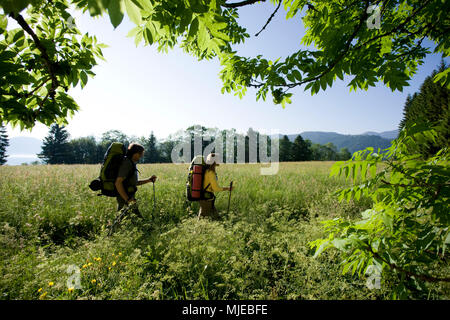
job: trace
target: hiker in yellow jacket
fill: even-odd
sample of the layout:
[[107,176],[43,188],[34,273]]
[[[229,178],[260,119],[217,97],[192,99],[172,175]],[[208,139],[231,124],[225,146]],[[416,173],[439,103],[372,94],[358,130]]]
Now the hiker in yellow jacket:
[[217,210],[214,205],[215,201],[215,197],[214,193],[222,191],[231,191],[231,187],[220,187],[218,184],[218,179],[216,171],[216,167],[220,165],[216,161],[216,154],[212,153],[207,156],[206,163],[206,169],[204,175],[203,184],[203,188],[205,191],[205,196],[207,200],[199,200],[200,208],[198,218],[206,217],[211,216],[214,220],[219,218]]

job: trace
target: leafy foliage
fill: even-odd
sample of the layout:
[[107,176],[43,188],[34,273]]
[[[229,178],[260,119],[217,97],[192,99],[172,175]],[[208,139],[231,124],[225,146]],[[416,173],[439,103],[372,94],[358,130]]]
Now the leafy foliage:
[[331,176],[342,175],[353,182],[353,187],[339,191],[339,199],[349,201],[353,199],[358,200],[363,196],[372,198],[374,204],[372,208],[362,212],[362,221],[350,221],[340,218],[323,221],[329,237],[312,241],[311,246],[316,249],[316,257],[329,248],[336,248],[343,253],[343,273],[350,272],[363,277],[371,265],[377,266],[385,278],[393,275],[401,281],[392,293],[394,298],[410,298],[415,295],[425,294],[427,283],[449,283],[448,252],[447,248],[450,243],[449,223],[450,185],[449,150],[445,147],[434,156],[427,159],[420,154],[420,146],[437,139],[436,131],[424,125],[415,125],[410,128],[406,128],[385,152],[376,152],[371,148],[355,153],[350,161],[337,163],[332,167]]
[[[2,0],[0,4],[6,14],[0,15],[0,57],[2,85],[0,89],[0,117],[14,125],[30,128],[38,121],[49,125],[57,121],[62,125],[78,108],[77,103],[65,92],[79,83],[85,87],[97,59],[103,59],[101,50],[104,46],[87,34],[81,35],[67,9],[70,5],[96,16],[107,13],[113,26],[118,27],[126,14],[136,26],[129,33],[137,45],[157,45],[159,51],[166,52],[178,44],[186,52],[200,59],[218,58],[223,68],[219,75],[223,83],[222,92],[233,92],[240,97],[246,94],[248,88],[256,88],[256,98],[265,100],[270,90],[274,103],[284,106],[291,101],[291,88],[302,86],[313,94],[332,86],[337,79],[344,79],[345,75],[352,77],[349,85],[351,89],[366,89],[381,81],[393,90],[402,90],[430,51],[422,45],[423,39],[431,39],[436,45],[435,52],[447,57],[450,51],[448,32],[450,3],[438,0],[412,1],[406,0],[383,2],[380,11],[382,20],[379,29],[368,27],[370,1],[282,0],[287,20],[298,16],[304,11],[302,19],[307,31],[302,40],[303,45],[315,44],[316,51],[302,49],[286,57],[270,61],[259,55],[255,57],[242,57],[232,48],[250,36],[238,22],[240,6],[253,5],[257,1],[245,1],[231,4],[221,0],[157,1],[139,0],[55,0],[51,2],[40,0]],[[450,73],[446,71],[436,75],[435,80],[450,87]],[[15,19],[22,28],[7,30],[8,19]],[[24,19],[19,12],[26,9],[30,18]],[[272,0],[273,5],[279,9],[280,1]]]
[[[37,121],[49,126],[56,122],[60,124],[67,123],[67,117],[78,110],[78,106],[66,91],[80,83],[83,88],[86,84],[89,76],[96,75],[91,71],[96,63],[96,57],[102,59],[101,44],[97,44],[97,39],[86,34],[82,36],[68,10],[69,6],[66,0],[58,0],[53,3],[46,1],[33,1],[27,12],[28,16],[26,20],[17,12],[21,10],[13,10],[6,5],[2,5],[6,15],[0,15],[0,83],[0,118],[14,126],[20,125],[21,129],[26,128],[32,128]],[[7,30],[8,19],[14,19],[22,28]],[[21,1],[14,4],[24,3],[27,1]]]

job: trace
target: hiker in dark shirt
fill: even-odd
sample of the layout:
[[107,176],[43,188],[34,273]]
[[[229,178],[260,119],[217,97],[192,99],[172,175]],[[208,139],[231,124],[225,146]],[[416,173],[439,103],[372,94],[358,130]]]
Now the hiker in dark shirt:
[[[126,204],[129,205],[136,204],[135,195],[137,190],[137,186],[156,181],[157,177],[154,175],[150,178],[143,180],[138,180],[138,172],[136,164],[144,155],[144,148],[142,145],[135,143],[131,143],[128,148],[126,156],[119,169],[118,175],[115,184],[117,190],[119,194],[117,198],[118,206],[118,211],[122,209]],[[142,218],[142,216],[137,207],[133,210],[135,214]],[[134,175],[130,173],[134,171]]]

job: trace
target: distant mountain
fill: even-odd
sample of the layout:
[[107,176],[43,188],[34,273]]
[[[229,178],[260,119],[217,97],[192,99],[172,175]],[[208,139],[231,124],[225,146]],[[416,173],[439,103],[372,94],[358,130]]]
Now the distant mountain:
[[397,130],[393,130],[391,131],[387,131],[379,133],[370,131],[364,133],[361,135],[370,135],[379,136],[386,139],[393,140],[397,138],[398,136],[399,131]]
[[37,154],[41,152],[42,141],[38,139],[30,137],[13,137],[9,139],[9,146],[6,151],[8,156],[6,165],[19,165],[23,163],[30,163],[34,161],[39,160]]
[[[308,139],[313,143],[323,144],[322,145],[332,142],[336,146],[338,151],[342,148],[346,148],[352,153],[357,151],[362,150],[368,147],[372,147],[376,150],[379,148],[384,149],[390,147],[390,139],[383,138],[378,135],[345,135],[334,132],[320,132],[311,131],[307,132],[303,132],[300,134],[304,140]],[[290,141],[294,141],[298,134],[287,135]]]

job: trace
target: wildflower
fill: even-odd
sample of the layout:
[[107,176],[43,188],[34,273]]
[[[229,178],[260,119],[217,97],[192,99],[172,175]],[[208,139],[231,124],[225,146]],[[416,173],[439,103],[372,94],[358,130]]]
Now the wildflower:
[[43,298],[44,300],[47,294],[47,292],[45,292],[38,298],[42,300]]
[[92,282],[90,283],[94,283],[92,284],[96,283],[96,279],[94,279],[90,281]]
[[116,261],[113,261],[112,266],[115,266],[116,265]]
[[74,291],[74,288],[68,288],[68,292],[71,293]]
[[42,290],[42,288],[40,288],[36,291],[38,291],[39,294]]
[[108,267],[108,270],[111,270],[111,267]]
[[54,282],[50,282],[48,283],[49,287],[50,287],[54,285]]
[[119,256],[123,255],[121,254],[123,253],[119,252]]
[[87,264],[84,264],[82,268],[87,268]]
[[88,266],[91,266],[92,264],[93,263],[88,263]]

